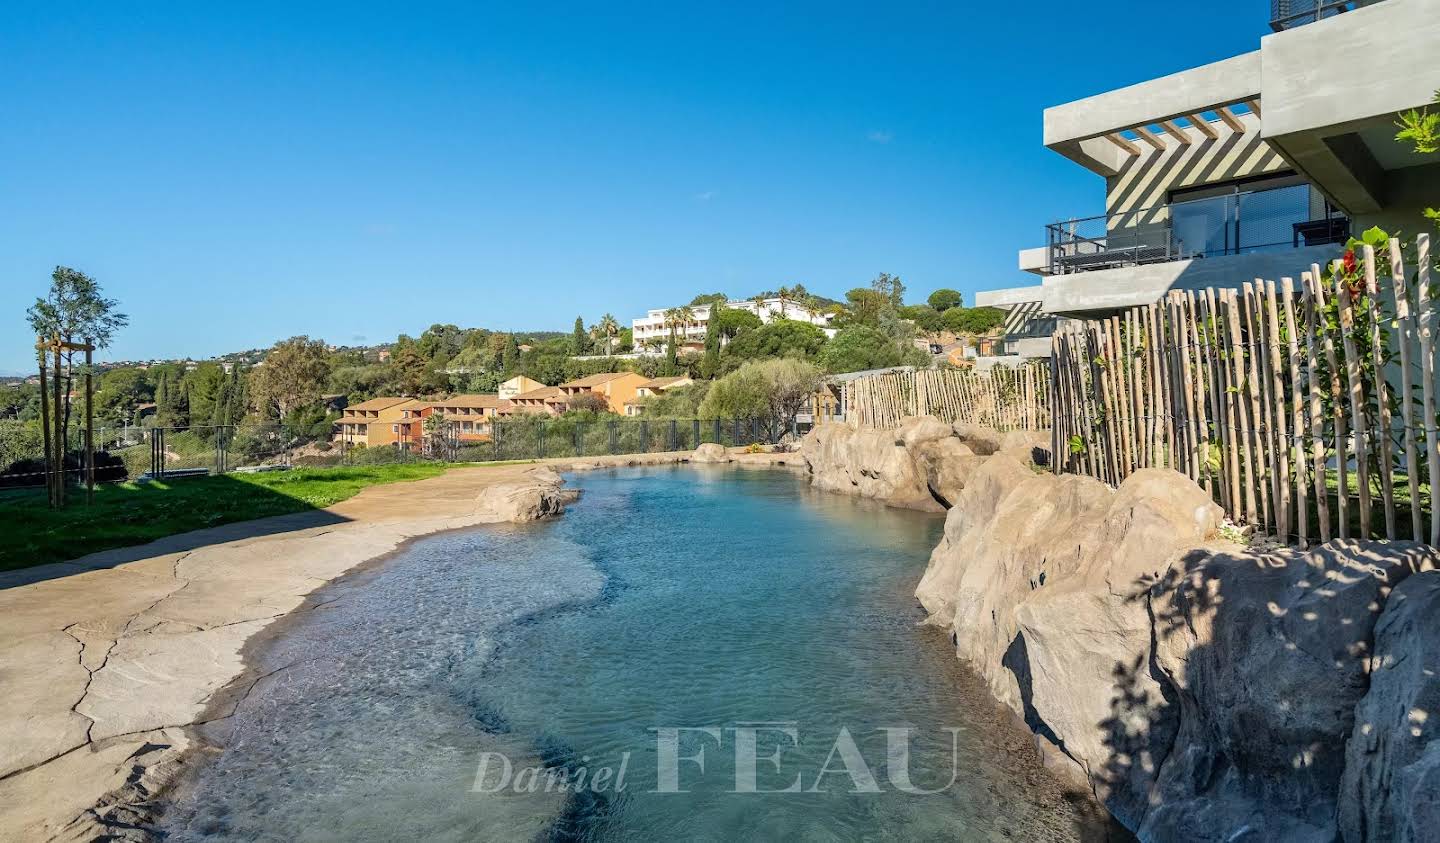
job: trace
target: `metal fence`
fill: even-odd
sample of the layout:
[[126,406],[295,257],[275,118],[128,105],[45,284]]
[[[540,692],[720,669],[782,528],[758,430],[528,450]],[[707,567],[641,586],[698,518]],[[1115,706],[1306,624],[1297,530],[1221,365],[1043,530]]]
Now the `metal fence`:
[[[95,433],[95,481],[114,482],[301,467],[372,465],[426,461],[476,462],[633,454],[692,450],[702,443],[718,443],[728,447],[776,443],[792,432],[771,421],[756,419],[661,419],[623,418],[586,420],[535,416],[493,421],[484,433],[457,435],[455,426],[434,435],[373,445],[352,441],[334,441],[329,431],[291,429],[279,424],[225,426],[98,428]],[[45,485],[45,459],[38,437],[21,436],[20,429],[0,432],[0,488]],[[71,430],[65,471],[69,482],[80,483],[85,476],[83,431]]]

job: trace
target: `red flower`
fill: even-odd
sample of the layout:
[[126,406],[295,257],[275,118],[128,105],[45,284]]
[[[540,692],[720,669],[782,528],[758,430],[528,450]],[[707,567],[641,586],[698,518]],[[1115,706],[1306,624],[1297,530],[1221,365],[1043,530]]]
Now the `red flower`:
[[1357,261],[1353,248],[1345,252],[1342,259],[1344,268],[1347,273],[1352,273],[1356,271],[1357,267]]

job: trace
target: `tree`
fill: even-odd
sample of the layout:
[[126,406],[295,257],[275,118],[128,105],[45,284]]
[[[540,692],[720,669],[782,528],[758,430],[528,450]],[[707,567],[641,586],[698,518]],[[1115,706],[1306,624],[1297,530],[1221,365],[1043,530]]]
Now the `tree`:
[[944,328],[943,315],[928,305],[915,305],[902,307],[897,315],[901,318],[910,320],[923,331],[934,334]]
[[610,413],[610,406],[606,399],[602,396],[593,392],[583,391],[570,396],[566,403],[569,411],[577,411],[597,413]]
[[[108,348],[116,332],[128,324],[128,316],[117,311],[118,301],[104,297],[98,281],[82,272],[65,266],[57,266],[52,273],[50,289],[44,298],[37,298],[26,313],[28,322],[35,336],[49,338],[57,336],[64,342],[88,342],[98,349]],[[65,395],[73,391],[75,350],[65,350],[62,354]],[[63,428],[68,430],[71,402],[65,402]],[[53,376],[60,378],[62,372],[56,371]]]
[[903,365],[905,358],[904,351],[897,342],[877,328],[865,325],[854,325],[840,330],[824,347],[818,355],[817,363],[827,371],[833,373],[842,373]]
[[865,324],[874,325],[878,323],[884,310],[890,306],[887,296],[871,288],[854,288],[846,292],[846,297],[848,304],[846,318],[842,321],[853,324]]
[[189,424],[193,426],[220,424],[216,417],[222,397],[221,393],[226,381],[225,372],[219,364],[212,362],[204,362],[186,374],[182,382],[185,388]]
[[899,276],[895,276],[882,272],[871,282],[871,289],[888,301],[891,307],[897,309],[903,305],[904,293],[906,289]]
[[704,418],[748,418],[760,420],[767,428],[772,439],[777,439],[792,427],[796,416],[807,400],[821,389],[823,377],[819,367],[795,358],[748,362],[739,369],[715,381],[711,386],[698,412]]
[[728,301],[728,296],[724,293],[697,294],[689,303],[690,306],[695,307],[706,305],[725,305]]
[[991,307],[977,307],[973,308],[952,308],[943,314],[945,328],[957,334],[975,335],[988,333],[1004,324],[1005,311]]
[[588,342],[584,324],[582,317],[577,316],[573,325],[570,349],[571,354],[577,356],[585,354]]
[[653,418],[694,418],[699,416],[699,409],[705,398],[710,386],[710,381],[699,381],[689,385],[670,388],[661,393],[640,399],[644,408],[643,412],[645,416]]
[[520,366],[520,351],[514,334],[510,332],[507,336],[507,341],[503,351],[502,360],[502,369],[509,376],[518,373]]
[[[292,410],[304,405],[318,403],[330,371],[325,344],[322,340],[311,340],[305,336],[298,336],[276,344],[253,373],[251,379],[252,398],[257,409],[266,418],[284,419]],[[412,343],[404,349],[409,353],[418,357]]]
[[107,424],[122,426],[134,423],[137,407],[141,404],[154,400],[154,388],[141,368],[126,368],[111,369],[102,375],[95,397],[96,413]]
[[742,333],[728,344],[727,353],[737,358],[750,360],[786,356],[799,356],[812,359],[826,341],[824,330],[811,323],[785,319],[775,319],[769,323]]
[[931,293],[927,300],[929,306],[938,312],[942,313],[950,309],[963,306],[963,295],[956,290],[945,288],[940,288]]
[[614,339],[620,332],[620,326],[618,322],[612,314],[605,313],[598,324],[599,331],[605,336],[605,353],[607,356],[613,353],[614,347]]
[[422,425],[423,442],[422,447],[424,453],[433,456],[442,456],[448,453],[451,436],[451,424],[444,414],[439,412],[434,412],[426,416]]

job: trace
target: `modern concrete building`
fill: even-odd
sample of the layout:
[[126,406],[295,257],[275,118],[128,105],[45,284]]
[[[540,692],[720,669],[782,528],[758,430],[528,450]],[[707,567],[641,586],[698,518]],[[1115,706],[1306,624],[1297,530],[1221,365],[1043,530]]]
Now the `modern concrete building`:
[[1019,253],[1019,269],[1041,276],[1042,284],[979,293],[976,303],[1009,309],[1006,351],[1045,357],[1057,319],[1101,315],[1156,301],[1168,290],[1236,286],[1256,278],[1296,277],[1312,263],[1331,261],[1349,235],[1377,224],[1391,232],[1413,232],[1427,225],[1420,210],[1440,193],[1440,155],[1418,155],[1393,140],[1398,113],[1426,105],[1440,86],[1440,63],[1433,48],[1440,40],[1436,0],[1272,0],[1272,30],[1252,52],[1045,110],[1044,145],[1105,179],[1105,213],[1059,220],[1044,227],[1043,241]]
[[[725,307],[755,313],[765,324],[776,318],[784,318],[807,322],[824,327],[832,320],[829,314],[818,313],[794,301],[783,301],[778,298],[768,298],[760,302],[745,300],[728,302]],[[633,343],[637,349],[648,344],[662,344],[668,341],[670,328],[666,315],[667,309],[648,310],[646,316],[632,320]],[[676,334],[680,345],[698,349],[704,341],[712,308],[709,304],[691,307],[692,319],[685,324],[676,327]]]

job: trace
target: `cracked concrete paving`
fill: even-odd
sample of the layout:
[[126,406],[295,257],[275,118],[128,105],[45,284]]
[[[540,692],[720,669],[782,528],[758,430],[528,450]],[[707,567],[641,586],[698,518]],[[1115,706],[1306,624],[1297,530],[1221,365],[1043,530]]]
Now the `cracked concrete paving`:
[[242,645],[256,632],[301,605],[309,593],[362,562],[393,551],[411,537],[518,516],[485,500],[485,489],[502,484],[510,494],[529,483],[559,495],[559,476],[532,465],[460,468],[426,480],[377,486],[327,509],[231,525],[168,538],[144,546],[104,552],[73,561],[0,574],[0,738],[0,838],[86,840],[104,836],[143,836],[147,805],[178,768],[179,759],[192,742],[185,729],[199,721],[215,694],[245,672]]

